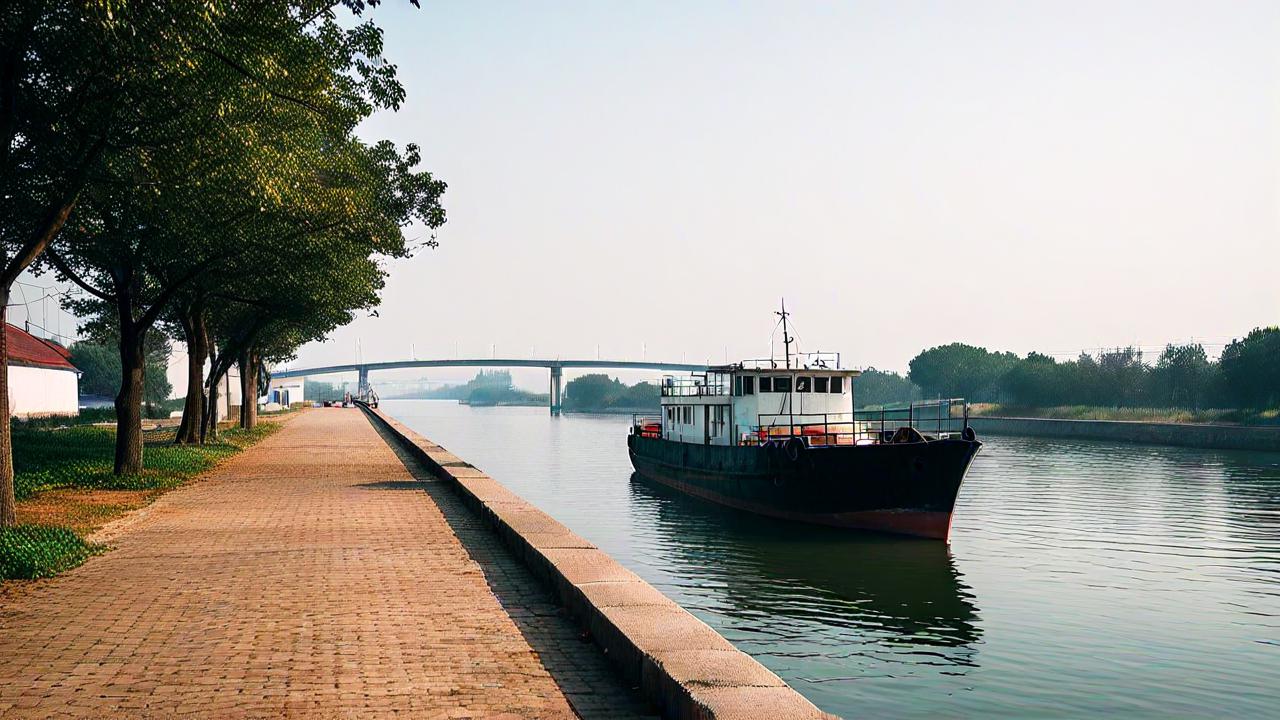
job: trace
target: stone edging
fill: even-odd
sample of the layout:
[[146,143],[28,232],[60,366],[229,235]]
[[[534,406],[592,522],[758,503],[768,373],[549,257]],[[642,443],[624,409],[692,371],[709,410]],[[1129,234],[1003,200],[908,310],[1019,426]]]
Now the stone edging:
[[666,718],[697,720],[763,718],[778,720],[836,718],[822,712],[764,666],[729,643],[726,639],[605,553],[476,468],[377,409],[360,406],[399,439],[402,445],[439,477],[453,481],[466,503],[494,527],[507,545],[546,584],[623,675]]

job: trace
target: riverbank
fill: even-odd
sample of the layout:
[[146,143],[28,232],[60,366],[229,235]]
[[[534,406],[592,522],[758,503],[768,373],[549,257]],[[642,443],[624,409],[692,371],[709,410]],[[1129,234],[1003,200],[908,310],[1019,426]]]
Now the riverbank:
[[668,718],[830,718],[765,667],[606,554],[481,471],[375,408],[367,412],[438,477],[450,481],[462,498],[552,590],[561,605],[625,678]]
[[1092,406],[1079,405],[1040,407],[1008,405],[995,403],[970,403],[970,416],[1010,417],[1073,420],[1130,421],[1158,423],[1235,425],[1258,426],[1280,426],[1280,408],[1265,410],[1222,408],[1193,409]]
[[997,417],[981,415],[970,417],[969,423],[979,435],[988,434],[1102,440],[1211,449],[1242,450],[1280,452],[1280,427],[1214,424],[1127,421],[1117,420],[1079,420],[1025,417]]

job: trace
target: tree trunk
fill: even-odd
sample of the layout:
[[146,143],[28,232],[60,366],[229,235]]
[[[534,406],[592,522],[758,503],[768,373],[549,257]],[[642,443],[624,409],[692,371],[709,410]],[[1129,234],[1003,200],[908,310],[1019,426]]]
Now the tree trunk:
[[217,407],[219,400],[217,382],[209,384],[208,393],[208,404],[204,415],[203,432],[201,442],[205,443],[217,440],[218,434],[218,428]]
[[245,429],[251,429],[256,426],[257,414],[258,359],[256,355],[251,349],[242,353],[238,363],[240,370],[240,387],[242,398],[240,410],[240,428]]
[[131,322],[125,321],[121,327],[120,350],[122,376],[120,390],[115,400],[117,427],[115,450],[114,471],[116,475],[136,474],[141,472],[143,448],[141,425],[141,410],[145,379],[145,353],[143,347],[146,331],[139,332]]
[[250,357],[250,377],[248,385],[250,402],[249,403],[249,428],[256,426],[258,415],[259,384],[261,369],[261,358],[255,352],[251,352]]
[[195,444],[201,442],[202,436],[204,401],[204,364],[207,357],[207,341],[205,337],[202,310],[197,304],[181,315],[181,323],[188,354],[187,368],[188,372],[187,389],[182,418],[175,440],[176,444]]
[[0,528],[16,526],[16,506],[12,452],[11,424],[9,411],[7,331],[3,325],[7,320],[7,308],[9,297],[9,288],[4,288],[0,293]]
[[202,442],[216,441],[218,434],[218,408],[219,386],[229,367],[226,349],[219,355],[214,354],[216,348],[212,342],[209,346],[211,358],[209,375],[207,380],[208,404],[206,408]]

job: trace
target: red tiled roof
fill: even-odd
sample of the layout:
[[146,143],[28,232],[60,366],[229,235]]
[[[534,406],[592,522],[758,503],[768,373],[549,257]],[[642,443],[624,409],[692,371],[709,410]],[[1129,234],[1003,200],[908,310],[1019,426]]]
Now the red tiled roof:
[[8,349],[8,364],[19,365],[73,370],[77,369],[69,362],[70,350],[54,342],[36,337],[13,325],[6,323],[5,330]]

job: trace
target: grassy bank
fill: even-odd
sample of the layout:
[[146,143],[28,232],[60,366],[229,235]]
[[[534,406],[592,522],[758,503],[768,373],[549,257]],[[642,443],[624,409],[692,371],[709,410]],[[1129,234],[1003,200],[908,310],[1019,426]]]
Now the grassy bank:
[[136,475],[113,476],[114,429],[89,426],[53,428],[22,423],[13,425],[13,439],[18,527],[0,530],[0,579],[48,577],[76,566],[101,549],[84,539],[111,520],[154,501],[159,496],[280,429],[279,421],[264,420],[253,430],[228,429],[220,431],[218,441],[201,446],[173,446],[174,428],[165,428],[144,432],[144,470]]
[[979,416],[1012,417],[1081,420],[1105,420],[1180,423],[1210,423],[1256,425],[1280,425],[1280,409],[1260,410],[1222,409],[1208,409],[1194,410],[1167,408],[1141,408],[1078,406],[1032,407],[991,403],[975,403],[970,405],[971,414]]

